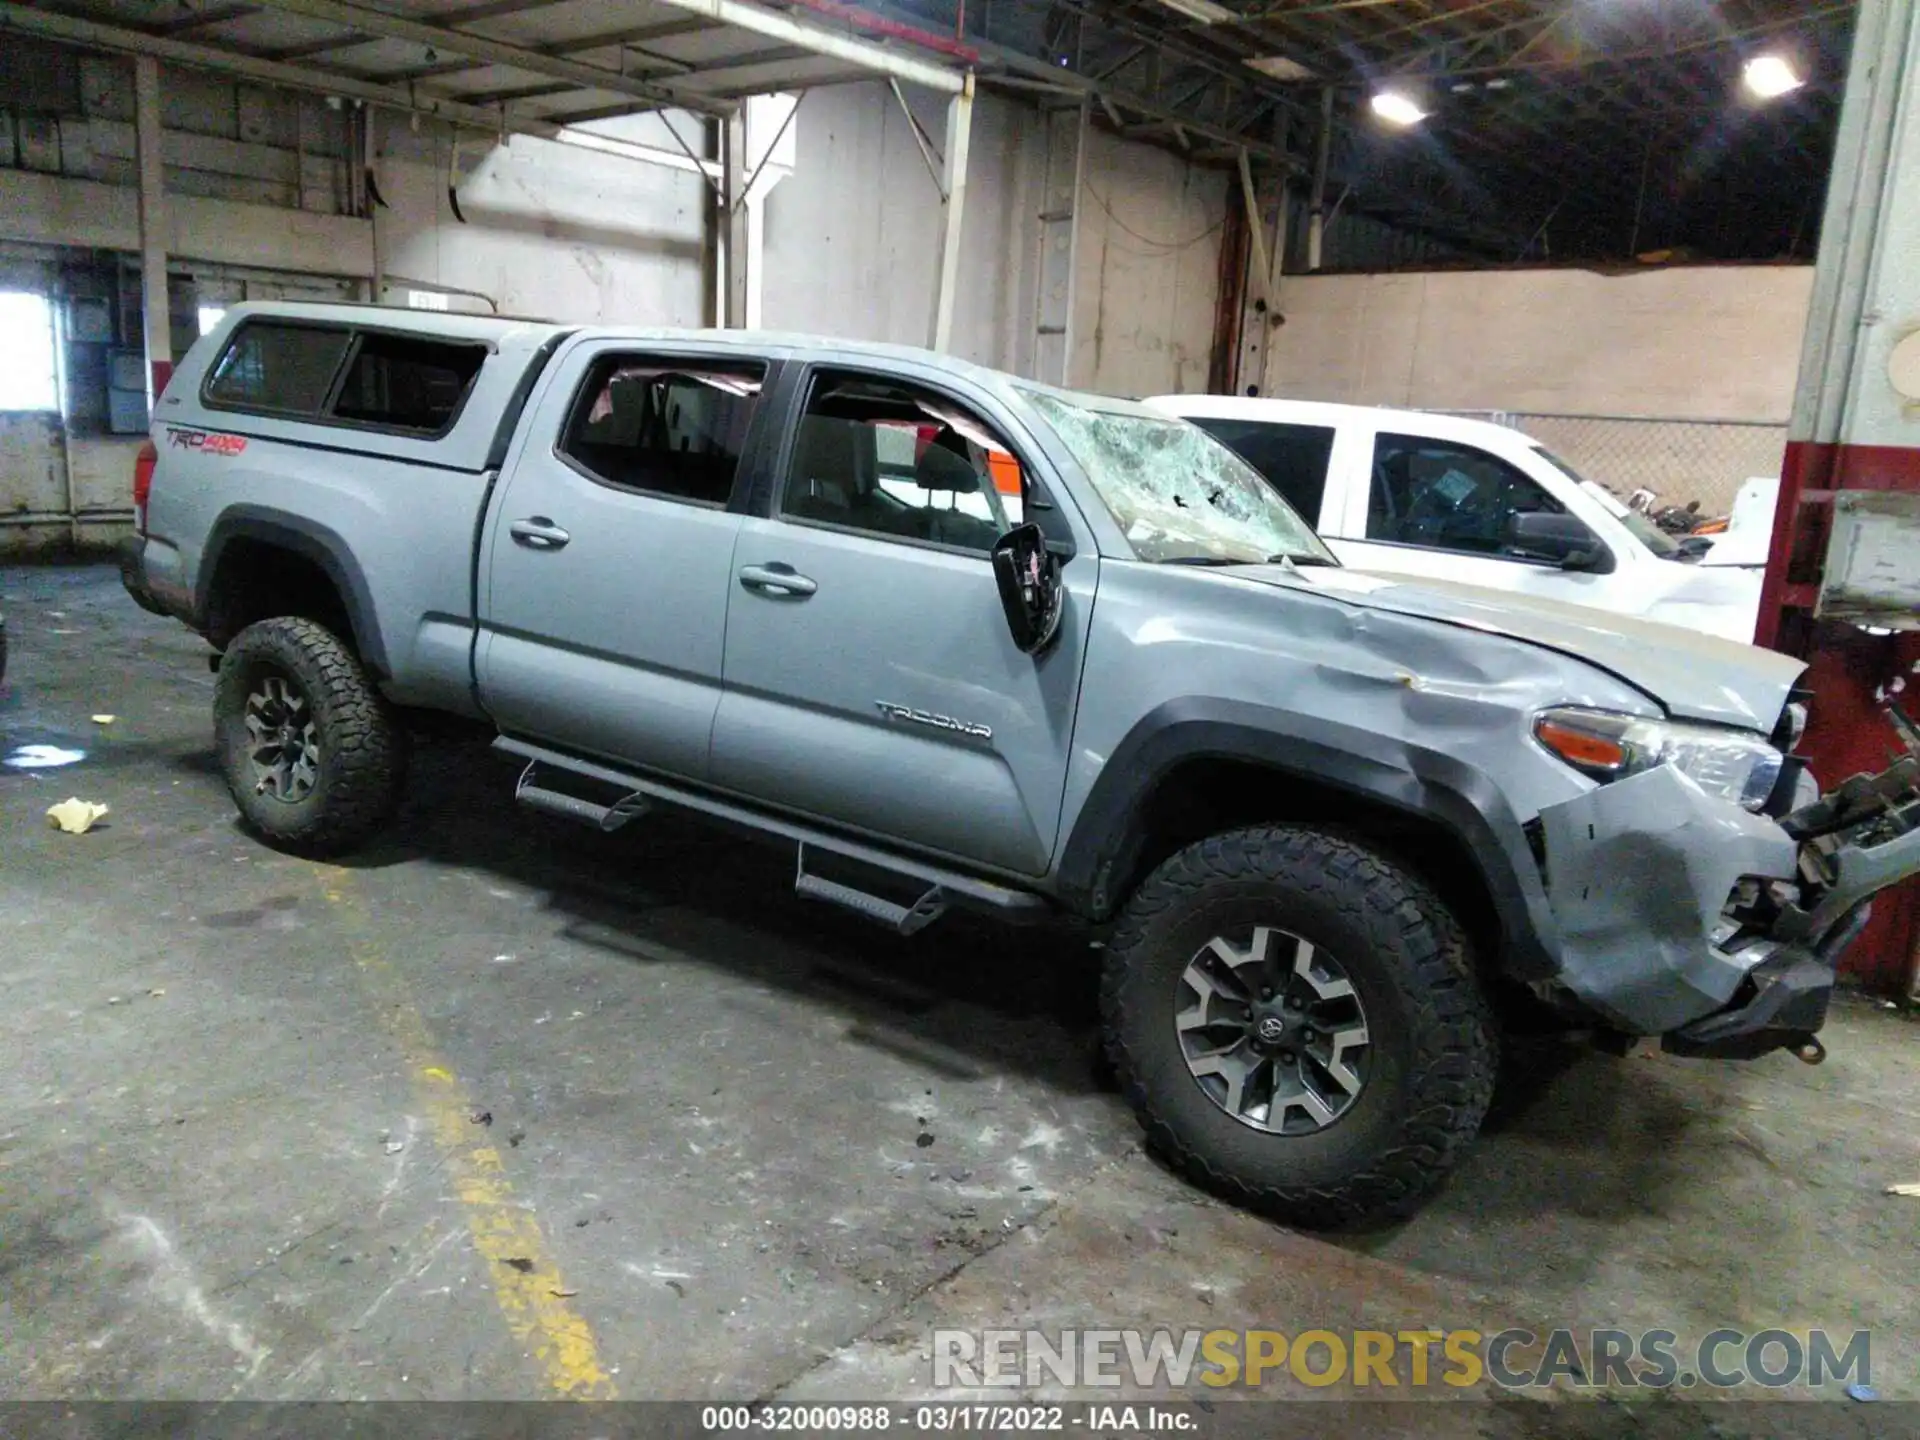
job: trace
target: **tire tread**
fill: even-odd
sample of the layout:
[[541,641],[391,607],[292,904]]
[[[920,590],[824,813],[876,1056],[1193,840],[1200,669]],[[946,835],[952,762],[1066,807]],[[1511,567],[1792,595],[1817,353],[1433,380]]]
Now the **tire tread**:
[[[1275,824],[1230,831],[1204,839],[1173,855],[1141,885],[1124,908],[1111,938],[1101,986],[1101,1015],[1110,1060],[1152,1146],[1195,1183],[1240,1205],[1315,1229],[1409,1210],[1438,1185],[1478,1130],[1491,1100],[1497,1064],[1493,1022],[1474,972],[1465,932],[1436,893],[1407,870],[1353,839],[1314,829]],[[1409,1009],[1416,1050],[1406,1085],[1411,1104],[1394,1143],[1336,1186],[1263,1184],[1230,1171],[1180,1133],[1139,1077],[1142,1068],[1130,1053],[1122,1020],[1128,990],[1153,923],[1217,885],[1276,879],[1283,881],[1342,911],[1363,931],[1396,937],[1400,973],[1395,978]]]
[[251,826],[277,846],[308,855],[336,854],[354,848],[382,828],[395,812],[405,782],[405,741],[388,707],[349,646],[323,624],[302,617],[280,616],[254,623],[237,635],[224,654],[216,686],[216,718],[232,705],[245,706],[243,670],[257,659],[291,670],[302,660],[319,682],[308,700],[324,723],[324,793],[311,818],[292,825],[264,825],[235,778],[242,772],[222,759],[236,803]]

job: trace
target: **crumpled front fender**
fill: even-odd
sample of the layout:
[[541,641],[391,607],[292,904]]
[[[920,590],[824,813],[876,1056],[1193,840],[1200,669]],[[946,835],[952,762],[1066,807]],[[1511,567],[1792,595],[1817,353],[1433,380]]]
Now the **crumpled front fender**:
[[1549,899],[1560,928],[1563,984],[1591,1007],[1623,1030],[1642,1035],[1661,1034],[1727,1005],[1756,956],[1730,954],[1714,944],[1714,933],[1735,883],[1746,875],[1790,880],[1796,875],[1796,843],[1775,821],[1714,797],[1669,765],[1640,773],[1540,811]]

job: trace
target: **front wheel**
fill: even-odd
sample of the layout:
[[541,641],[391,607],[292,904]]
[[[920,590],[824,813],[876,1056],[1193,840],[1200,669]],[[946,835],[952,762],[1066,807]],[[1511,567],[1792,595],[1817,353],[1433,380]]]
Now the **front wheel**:
[[1101,992],[1108,1053],[1151,1143],[1196,1182],[1235,1201],[1301,1225],[1328,1227],[1408,1210],[1437,1185],[1478,1130],[1491,1097],[1496,1058],[1493,1026],[1458,922],[1429,887],[1389,859],[1350,840],[1305,828],[1263,827],[1208,838],[1171,856],[1133,895],[1110,943]]
[[405,742],[385,702],[349,648],[332,631],[309,619],[278,617],[247,626],[223,654],[215,689],[214,714],[218,756],[226,782],[246,823],[271,843],[302,854],[336,854],[360,844],[388,822],[397,805],[405,776]]

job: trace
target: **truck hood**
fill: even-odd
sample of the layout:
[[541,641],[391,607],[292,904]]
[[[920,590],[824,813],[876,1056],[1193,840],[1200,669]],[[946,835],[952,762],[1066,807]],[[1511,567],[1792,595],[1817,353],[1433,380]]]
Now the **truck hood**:
[[1535,644],[1580,659],[1627,682],[1661,704],[1673,717],[1771,732],[1805,664],[1778,653],[1668,625],[1581,606],[1434,579],[1412,579],[1341,567],[1295,567],[1268,565],[1218,572],[1262,583],[1304,589],[1362,607],[1418,617]]

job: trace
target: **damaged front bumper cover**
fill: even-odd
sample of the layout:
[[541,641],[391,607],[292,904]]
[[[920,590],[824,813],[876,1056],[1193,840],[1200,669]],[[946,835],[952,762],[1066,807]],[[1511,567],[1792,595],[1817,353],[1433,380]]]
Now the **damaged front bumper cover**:
[[[1682,1055],[1748,1059],[1784,1046],[1814,1060],[1840,957],[1866,924],[1870,898],[1920,867],[1920,760],[1908,759],[1880,775],[1847,782],[1864,799],[1860,805],[1836,804],[1834,796],[1776,822],[1711,796],[1669,766],[1606,785],[1541,813],[1540,827],[1548,892],[1561,933],[1561,984],[1605,1023],[1627,1034],[1663,1036],[1663,1048]],[[1728,918],[1729,899],[1743,879],[1778,882],[1806,896],[1805,906],[1786,904],[1760,928]]]

